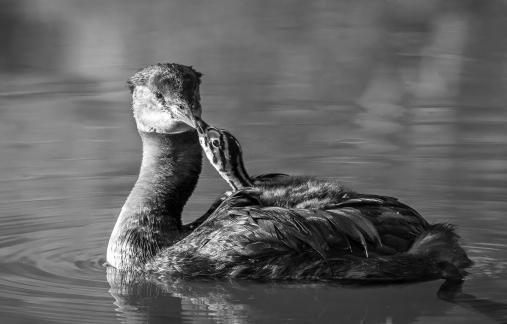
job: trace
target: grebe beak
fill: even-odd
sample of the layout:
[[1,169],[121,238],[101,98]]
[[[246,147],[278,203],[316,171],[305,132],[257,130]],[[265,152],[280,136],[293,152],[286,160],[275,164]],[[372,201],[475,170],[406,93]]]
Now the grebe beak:
[[197,127],[197,123],[196,118],[193,114],[192,110],[187,103],[178,103],[174,104],[170,104],[166,107],[173,117],[174,118],[179,120],[185,123],[190,126],[190,127],[195,128]]

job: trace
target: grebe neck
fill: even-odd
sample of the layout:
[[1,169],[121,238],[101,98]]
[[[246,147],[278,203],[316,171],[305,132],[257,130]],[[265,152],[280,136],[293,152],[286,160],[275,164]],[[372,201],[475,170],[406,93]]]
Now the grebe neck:
[[110,264],[119,269],[132,268],[139,268],[162,248],[169,245],[178,238],[182,228],[181,214],[185,204],[195,188],[201,169],[201,151],[195,130],[176,134],[166,134],[152,133],[139,131],[143,145],[143,157],[139,176],[120,213],[109,242],[107,254],[107,260]]
[[243,161],[241,154],[228,162],[232,165],[230,170],[226,171],[218,171],[222,177],[230,186],[234,191],[245,188],[245,187],[249,187],[253,186],[253,182],[251,178],[247,172],[245,167]]

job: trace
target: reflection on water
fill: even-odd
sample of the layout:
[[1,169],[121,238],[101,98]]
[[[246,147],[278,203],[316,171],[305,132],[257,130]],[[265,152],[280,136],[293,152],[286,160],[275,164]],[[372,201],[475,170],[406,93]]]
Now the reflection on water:
[[[507,25],[505,0],[367,1],[259,1],[181,2],[151,1],[148,6],[136,1],[7,0],[0,14],[0,39],[3,45],[0,55],[0,307],[2,322],[142,322],[149,321],[200,322],[269,322],[273,321],[371,323],[445,322],[476,323],[501,322],[505,317],[507,282],[506,234],[507,196],[507,99],[507,43],[503,41]],[[248,282],[182,282],[157,283],[143,278],[119,280],[103,267],[106,245],[114,220],[137,175],[141,148],[131,117],[125,79],[141,66],[158,61],[172,61],[191,65],[204,74],[202,89],[204,117],[212,123],[230,129],[243,143],[248,168],[255,173],[278,172],[335,177],[359,191],[397,196],[419,210],[431,221],[448,221],[458,224],[466,249],[476,263],[462,289],[451,290],[446,301],[436,298],[441,282],[381,287],[348,287],[326,284],[264,284]],[[183,214],[187,222],[201,215],[226,186],[206,164],[197,189]]]
[[[435,299],[439,284],[435,282],[418,285],[400,285],[377,287],[340,286],[336,284],[294,283],[259,283],[244,281],[173,281],[156,284],[152,281],[136,278],[135,281],[124,278],[108,268],[108,280],[111,286],[110,294],[115,298],[115,304],[120,315],[126,319],[138,322],[150,322],[170,318],[183,320],[224,319],[228,322],[240,323],[253,322],[267,322],[275,318],[281,321],[324,322],[363,323],[407,323],[423,316],[442,316],[454,306]],[[427,301],[421,304],[421,299]]]

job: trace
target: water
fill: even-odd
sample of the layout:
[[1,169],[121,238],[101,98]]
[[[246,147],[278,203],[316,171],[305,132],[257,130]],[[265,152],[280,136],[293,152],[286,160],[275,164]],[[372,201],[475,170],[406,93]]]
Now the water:
[[[507,322],[507,161],[507,87],[506,5],[504,1],[400,1],[382,2],[360,1],[262,1],[180,2],[152,1],[149,5],[136,1],[6,1],[0,14],[2,49],[0,57],[0,313],[3,323],[221,322],[460,323],[484,323]],[[204,116],[209,122],[231,130],[243,144],[247,166],[252,173],[277,172],[334,177],[358,191],[396,196],[420,211],[431,222],[446,221],[458,224],[464,245],[475,264],[462,288],[464,296],[450,302],[436,297],[442,281],[402,285],[362,287],[309,283],[264,283],[229,281],[176,281],[157,284],[141,281],[121,289],[109,286],[105,263],[105,248],[116,217],[137,175],[140,159],[140,145],[130,113],[125,80],[139,67],[158,61],[172,61],[191,65],[204,74],[202,92]],[[185,222],[200,216],[226,186],[206,164],[200,182],[184,213]]]

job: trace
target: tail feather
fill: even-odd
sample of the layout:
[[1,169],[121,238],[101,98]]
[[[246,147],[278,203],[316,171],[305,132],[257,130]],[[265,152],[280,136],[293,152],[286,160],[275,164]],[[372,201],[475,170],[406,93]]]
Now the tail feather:
[[423,256],[431,259],[441,267],[443,277],[456,278],[462,276],[467,272],[463,270],[473,264],[468,257],[463,249],[458,242],[460,237],[455,231],[455,226],[451,224],[443,223],[431,225],[428,229],[421,232],[407,253],[415,255]]
[[414,233],[418,236],[410,248],[409,253],[418,254],[426,254],[431,251],[435,249],[445,248],[447,246],[455,244],[459,240],[459,235],[455,233],[455,227],[453,224],[443,223],[440,223],[432,225],[427,229],[423,230],[419,233]]

